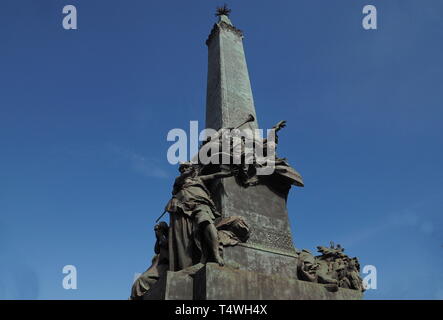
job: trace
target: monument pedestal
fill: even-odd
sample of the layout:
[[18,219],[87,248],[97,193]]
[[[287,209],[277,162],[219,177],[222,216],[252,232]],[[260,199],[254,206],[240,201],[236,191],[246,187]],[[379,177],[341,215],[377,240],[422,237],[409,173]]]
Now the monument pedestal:
[[328,286],[276,275],[265,274],[252,271],[234,269],[228,266],[221,267],[213,263],[199,264],[184,270],[176,272],[169,272],[157,282],[144,296],[144,300],[355,300],[362,299],[362,291],[340,288],[334,292],[329,291]]
[[240,216],[245,220],[250,229],[250,236],[246,243],[240,243],[233,247],[225,247],[223,257],[226,265],[238,269],[268,274],[278,274],[292,278],[297,278],[297,254],[294,247],[286,205],[286,194],[275,192],[268,184],[262,184],[246,188],[239,185],[234,178],[230,177],[218,182],[210,188],[215,203],[223,218],[235,216]]

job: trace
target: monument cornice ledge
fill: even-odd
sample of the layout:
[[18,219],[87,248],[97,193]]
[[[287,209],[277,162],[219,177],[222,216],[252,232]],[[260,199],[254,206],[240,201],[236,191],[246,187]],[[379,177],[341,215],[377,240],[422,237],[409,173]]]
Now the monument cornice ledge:
[[210,46],[209,45],[209,44],[219,31],[221,29],[232,32],[237,35],[241,38],[243,38],[243,32],[235,27],[223,21],[219,21],[221,22],[215,23],[207,40],[206,41],[206,45]]

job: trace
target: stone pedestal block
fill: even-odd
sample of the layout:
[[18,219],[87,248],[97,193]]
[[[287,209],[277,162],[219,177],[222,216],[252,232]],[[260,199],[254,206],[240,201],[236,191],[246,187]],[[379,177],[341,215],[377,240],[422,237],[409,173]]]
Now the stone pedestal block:
[[340,288],[333,292],[325,285],[303,281],[291,278],[245,270],[240,270],[227,267],[221,267],[216,264],[210,263],[206,265],[200,264],[178,272],[168,272],[165,277],[159,280],[144,296],[144,300],[263,300],[353,300],[362,299],[361,291]]

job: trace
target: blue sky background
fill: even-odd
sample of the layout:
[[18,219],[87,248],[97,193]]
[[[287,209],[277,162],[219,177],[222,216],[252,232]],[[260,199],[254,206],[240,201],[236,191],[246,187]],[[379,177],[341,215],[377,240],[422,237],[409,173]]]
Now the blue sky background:
[[[127,299],[134,274],[145,270],[152,256],[154,222],[168,200],[177,168],[168,164],[166,134],[172,128],[188,128],[190,120],[204,121],[206,86],[207,50],[204,43],[215,21],[214,8],[223,1],[61,0],[1,0],[0,5],[0,299]],[[281,0],[277,1],[244,0],[230,1],[232,22],[246,33],[244,43],[260,126],[267,129],[283,118],[289,122],[280,136],[279,152],[305,176],[306,188],[292,190],[287,202],[296,246],[312,250],[333,240],[343,245],[349,254],[359,256],[362,264],[376,265],[378,273],[378,289],[366,292],[366,299],[443,299],[442,255],[443,171],[442,125],[443,61],[443,1],[394,0],[386,1],[334,0]],[[368,3],[378,7],[379,30],[366,32],[361,25],[362,9]],[[62,28],[62,7],[73,3],[78,9],[78,31],[67,31]],[[78,290],[64,290],[62,268],[70,263],[78,268]]]

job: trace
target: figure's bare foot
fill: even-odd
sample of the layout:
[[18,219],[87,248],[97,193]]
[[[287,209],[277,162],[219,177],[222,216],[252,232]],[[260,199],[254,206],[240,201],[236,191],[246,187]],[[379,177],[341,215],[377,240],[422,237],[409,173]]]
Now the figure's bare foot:
[[216,255],[215,260],[217,261],[215,262],[219,264],[219,266],[224,266],[224,262],[223,258],[219,255]]

